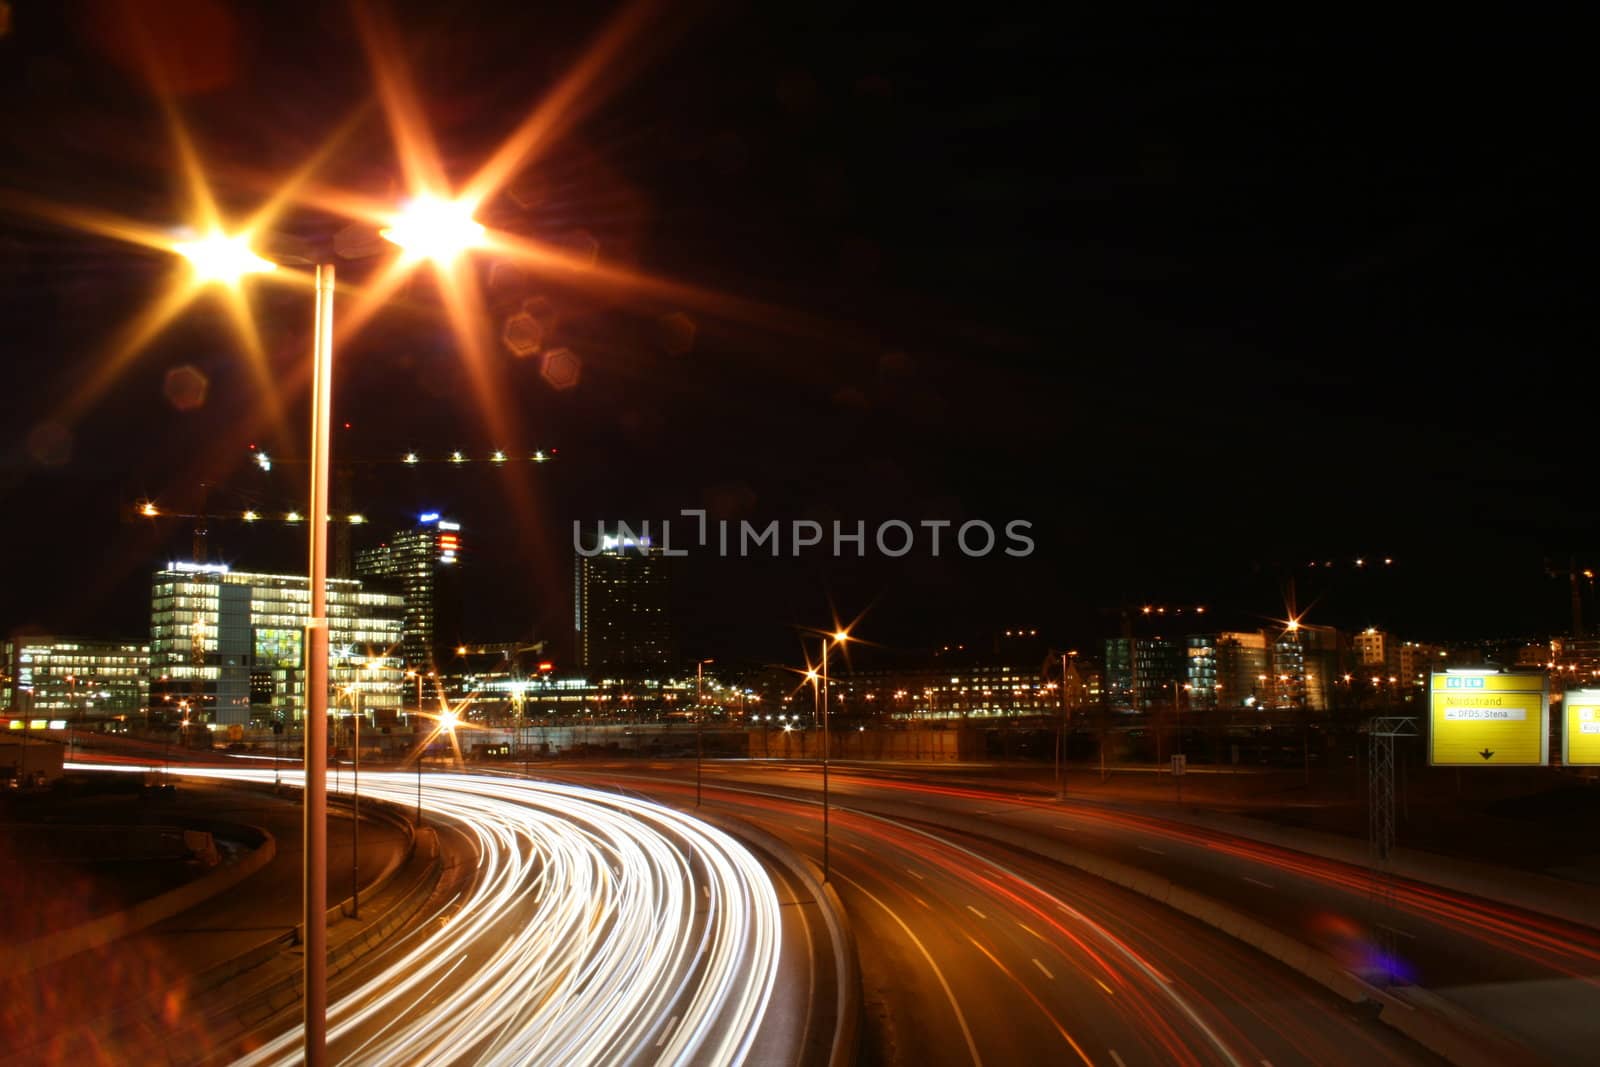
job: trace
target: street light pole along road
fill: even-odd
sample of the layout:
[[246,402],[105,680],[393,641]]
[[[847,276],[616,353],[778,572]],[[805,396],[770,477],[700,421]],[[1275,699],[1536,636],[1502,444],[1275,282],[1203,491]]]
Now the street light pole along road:
[[715,663],[714,659],[697,660],[696,667],[697,682],[696,693],[696,740],[697,744],[696,773],[696,806],[700,807],[702,796],[703,732],[704,705],[703,700],[703,665],[710,663]]
[[820,687],[821,697],[822,756],[823,866],[823,881],[828,882],[831,873],[830,854],[829,754],[830,742],[829,732],[828,667],[828,650],[832,643],[844,644],[850,636],[847,630],[840,629],[829,635],[825,635],[822,642]]
[[[309,616],[307,623],[307,687],[304,807],[304,908],[305,1061],[308,1067],[324,1067],[326,1060],[327,952],[327,803],[326,790],[329,628],[327,605],[327,532],[331,447],[335,266],[322,255],[315,267],[315,310],[313,331],[308,552]],[[482,240],[484,227],[431,196],[412,200],[380,236],[403,249],[446,261]],[[246,273],[274,270],[277,264],[252,252],[242,240],[220,236],[176,247],[204,280],[231,281]]]

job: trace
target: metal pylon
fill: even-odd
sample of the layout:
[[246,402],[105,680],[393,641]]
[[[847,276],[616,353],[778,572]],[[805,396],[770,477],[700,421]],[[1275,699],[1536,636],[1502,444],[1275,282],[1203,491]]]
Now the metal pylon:
[[1395,738],[1418,736],[1417,722],[1414,717],[1373,717],[1368,723],[1369,751],[1368,799],[1369,840],[1372,856],[1370,893],[1376,970],[1385,982],[1392,979],[1391,965],[1396,949],[1393,923],[1395,888],[1391,860],[1396,838],[1395,797],[1396,760]]

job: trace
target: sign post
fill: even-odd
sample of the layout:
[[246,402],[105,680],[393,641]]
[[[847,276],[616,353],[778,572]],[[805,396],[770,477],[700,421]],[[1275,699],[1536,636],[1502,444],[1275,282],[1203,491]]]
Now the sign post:
[[1176,788],[1177,803],[1182,803],[1182,777],[1186,774],[1187,759],[1185,754],[1176,754],[1171,756],[1171,769]]
[[1566,766],[1600,766],[1600,690],[1592,689],[1566,690],[1563,699],[1562,763]]
[[1549,725],[1548,682],[1543,673],[1507,673],[1491,670],[1462,670],[1431,674],[1428,743],[1429,764],[1433,766],[1547,766],[1549,759]]

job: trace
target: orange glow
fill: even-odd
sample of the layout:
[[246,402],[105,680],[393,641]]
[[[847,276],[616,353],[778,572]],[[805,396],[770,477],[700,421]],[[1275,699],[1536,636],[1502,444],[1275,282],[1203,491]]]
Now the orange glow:
[[197,240],[173,243],[172,250],[187,260],[198,281],[235,286],[245,274],[269,272],[277,268],[275,264],[254,253],[249,246],[248,237],[240,234],[228,235],[218,229]]
[[462,201],[451,201],[428,193],[411,199],[393,219],[391,225],[379,231],[381,236],[400,247],[409,259],[425,258],[443,265],[449,264],[470,248],[481,247],[484,241],[485,227],[471,218],[473,205]]

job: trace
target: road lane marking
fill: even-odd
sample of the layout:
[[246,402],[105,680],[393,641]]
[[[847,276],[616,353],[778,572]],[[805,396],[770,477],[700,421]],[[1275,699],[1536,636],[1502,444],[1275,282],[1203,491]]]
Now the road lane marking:
[[1143,851],[1154,854],[1163,856],[1167,855],[1163,851],[1144,845],[1139,845],[1138,848]]
[[1126,1067],[1125,1061],[1123,1060],[1115,1049],[1108,1049],[1109,1054],[1117,1067]]
[[951,987],[926,947],[915,935],[909,926],[883,901],[864,887],[861,883],[841,873],[835,872],[835,876],[852,885],[889,915],[917,948],[933,972],[945,994],[964,1037],[972,1062],[980,1067],[983,1061],[978,1051],[972,1034]]
[[675,1015],[672,1016],[657,1042],[655,1047],[660,1048],[666,1042],[677,1022],[679,1017]]
[[1054,976],[1048,968],[1037,958],[1033,958],[1032,961],[1039,970],[1049,979],[1054,980]]
[[1042,941],[1048,941],[1044,937],[1027,925],[1018,921],[1017,925],[1029,934]]
[[1055,824],[1055,829],[1071,832],[1078,832],[1080,828],[1059,824]]
[[986,915],[975,907],[970,904],[966,906],[968,910],[981,919],[987,919]]
[[1275,887],[1269,884],[1248,876],[1243,876],[1243,880],[1268,890],[1275,890]]
[[924,907],[930,910],[933,910],[927,902],[921,898],[913,894],[911,898]]
[[977,862],[1004,873],[1016,881],[1031,888],[1041,896],[1054,901],[1060,910],[1104,938],[1119,954],[1140,970],[1165,986],[1163,993],[1197,1030],[1201,1032],[1227,1063],[1238,1066],[1240,1060],[1211,1026],[1207,1024],[1185,997],[1174,986],[1173,979],[1159,970],[1098,923],[1067,905],[1052,893],[1004,865],[950,839],[893,818],[866,812],[857,813],[938,843]]
[[912,868],[906,867],[906,871],[919,880],[925,880],[925,876]]
[[1067,1029],[1015,974],[979,941],[967,934],[968,941],[987,958],[1030,999],[1041,1012],[1056,1028],[1058,1032],[1077,1054],[1085,1067],[1094,1067],[1093,1062]]
[[1115,996],[1114,990],[1104,982],[1097,978],[1095,978],[1096,983],[1109,995]]

